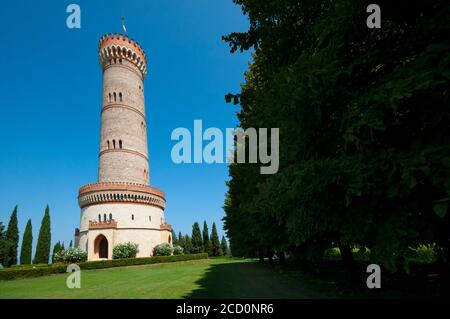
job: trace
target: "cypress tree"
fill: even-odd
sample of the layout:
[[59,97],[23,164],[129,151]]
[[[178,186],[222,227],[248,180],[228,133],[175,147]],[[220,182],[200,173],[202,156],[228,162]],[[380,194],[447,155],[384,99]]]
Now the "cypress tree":
[[212,226],[211,241],[211,255],[214,256],[221,256],[222,254],[222,249],[220,241],[218,235],[216,225],[214,222]]
[[8,265],[9,259],[9,255],[11,243],[10,242],[6,237],[6,233],[4,230],[4,226],[2,222],[0,222],[0,264],[5,267]]
[[73,244],[72,240],[71,239],[69,246],[69,248],[72,248]]
[[49,261],[51,238],[50,219],[49,208],[47,204],[44,216],[42,220],[40,229],[37,243],[35,256],[34,263],[43,263],[47,264]]
[[172,241],[173,245],[178,245],[178,239],[174,229],[172,229]]
[[203,250],[203,244],[202,237],[199,225],[196,221],[193,225],[192,232],[191,243],[192,241],[192,253],[201,253]]
[[210,255],[212,254],[211,249],[211,240],[210,242],[208,227],[206,221],[204,221],[202,237],[203,241],[203,252],[205,252],[209,254]]
[[224,256],[228,255],[229,251],[227,250],[229,250],[227,242],[225,238],[225,236],[222,236],[221,244],[222,252],[223,256]]
[[31,264],[32,256],[32,243],[33,239],[32,232],[32,224],[31,219],[29,219],[26,225],[26,227],[24,233],[21,247],[20,262],[21,265],[27,265]]
[[184,251],[185,254],[186,252],[186,242],[185,237],[181,235],[181,232],[178,237],[177,245],[182,247]]
[[187,254],[193,253],[193,248],[191,238],[187,235],[185,235],[184,240],[184,245],[186,245],[182,248],[184,248],[184,253]]
[[9,223],[7,228],[5,237],[9,241],[10,245],[8,255],[9,259],[6,265],[8,268],[9,266],[17,264],[17,256],[19,237],[18,223],[17,214],[17,206],[16,206],[13,211],[11,215]]
[[52,262],[54,262],[56,253],[60,250],[61,246],[60,247],[60,243],[59,241],[53,246],[52,257]]

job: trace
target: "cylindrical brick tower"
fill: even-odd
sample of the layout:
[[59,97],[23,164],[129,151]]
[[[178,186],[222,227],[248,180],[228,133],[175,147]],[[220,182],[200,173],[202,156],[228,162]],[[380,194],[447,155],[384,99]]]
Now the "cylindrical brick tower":
[[99,58],[103,73],[103,83],[100,148],[99,159],[99,182],[128,182],[149,185],[149,170],[144,97],[144,84],[147,68],[145,53],[137,43],[121,35],[117,37],[109,35],[101,38],[99,45]]
[[165,194],[157,189],[150,187],[149,178],[149,166],[144,95],[144,80],[147,73],[146,55],[138,43],[126,36],[114,34],[102,36],[99,42],[99,60],[103,73],[100,143],[99,154],[98,183],[84,186],[80,188],[78,200],[81,211],[80,229],[76,229],[75,240],[77,246],[87,251],[89,260],[112,258],[112,250],[118,243],[131,242],[138,244],[139,248],[138,257],[150,256],[154,246],[162,242],[171,243],[171,226],[164,223]]

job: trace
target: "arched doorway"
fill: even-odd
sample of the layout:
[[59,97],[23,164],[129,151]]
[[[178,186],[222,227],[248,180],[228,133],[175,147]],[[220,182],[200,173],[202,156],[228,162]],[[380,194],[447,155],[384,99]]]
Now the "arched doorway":
[[98,235],[94,243],[94,252],[96,257],[99,258],[108,258],[108,242],[107,238],[103,235]]

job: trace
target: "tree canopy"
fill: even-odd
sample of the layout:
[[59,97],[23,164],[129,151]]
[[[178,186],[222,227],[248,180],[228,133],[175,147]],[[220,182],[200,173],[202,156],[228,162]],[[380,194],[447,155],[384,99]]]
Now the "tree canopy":
[[225,205],[225,226],[233,254],[240,256],[268,256],[276,252],[287,252],[298,257],[313,260],[322,257],[324,248],[337,245],[341,248],[356,246],[370,249],[371,259],[393,271],[401,267],[407,268],[406,257],[410,248],[423,243],[435,243],[443,252],[446,262],[450,260],[450,216],[447,212],[450,201],[450,113],[449,97],[450,63],[449,22],[450,6],[448,1],[419,2],[403,1],[380,1],[382,24],[380,29],[369,29],[366,25],[368,1],[342,0],[276,0],[272,1],[234,0],[249,18],[251,28],[246,32],[236,32],[224,37],[232,51],[253,50],[253,58],[240,93],[239,123],[242,128],[280,128],[280,169],[275,175],[260,175],[258,164],[232,164],[229,169],[230,177]]

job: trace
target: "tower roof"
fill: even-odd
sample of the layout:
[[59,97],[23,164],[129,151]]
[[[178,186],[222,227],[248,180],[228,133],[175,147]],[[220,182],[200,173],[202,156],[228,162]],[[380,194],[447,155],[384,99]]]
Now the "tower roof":
[[147,65],[145,52],[142,48],[136,41],[129,37],[122,34],[111,33],[105,35],[100,38],[98,47],[99,51],[99,60],[101,65],[104,65],[105,62],[112,58],[120,58],[128,60],[136,65],[141,71],[145,78],[147,71]]

